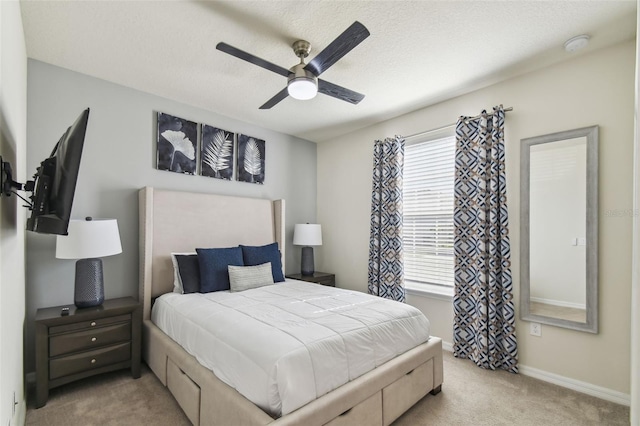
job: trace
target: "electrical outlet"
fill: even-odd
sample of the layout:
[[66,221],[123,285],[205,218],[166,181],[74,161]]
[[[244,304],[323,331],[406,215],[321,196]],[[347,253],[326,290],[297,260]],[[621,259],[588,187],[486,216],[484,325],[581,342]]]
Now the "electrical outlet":
[[540,337],[541,335],[541,324],[539,323],[531,322],[530,325],[530,334],[536,336]]

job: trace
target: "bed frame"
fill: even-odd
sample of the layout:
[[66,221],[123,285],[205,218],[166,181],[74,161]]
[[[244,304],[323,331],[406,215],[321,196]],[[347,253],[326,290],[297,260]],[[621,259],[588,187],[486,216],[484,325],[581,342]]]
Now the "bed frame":
[[143,304],[143,358],[158,378],[171,392],[193,425],[339,425],[388,425],[428,393],[436,394],[440,391],[443,378],[442,346],[440,339],[433,337],[427,342],[399,356],[377,368],[294,411],[279,418],[274,419],[218,378],[151,322],[150,313],[153,300],[160,295],[173,290],[173,271],[170,252],[193,252],[195,247],[226,247],[239,245],[262,245],[278,241],[281,250],[284,270],[285,248],[285,200],[268,200],[161,190],[148,187],[139,191],[140,221],[140,280],[139,299]]

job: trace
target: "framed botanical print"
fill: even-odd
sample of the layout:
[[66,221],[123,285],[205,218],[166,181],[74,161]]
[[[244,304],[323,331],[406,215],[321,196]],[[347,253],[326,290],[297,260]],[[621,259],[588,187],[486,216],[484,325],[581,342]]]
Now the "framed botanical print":
[[197,123],[167,114],[158,112],[157,119],[157,169],[170,171],[178,173],[195,174],[196,170]]
[[203,123],[201,134],[201,160],[200,175],[227,180],[233,179],[234,155],[234,140],[235,134],[231,132],[204,124]]
[[260,139],[241,134],[238,134],[238,141],[237,168],[237,181],[261,184],[264,184],[265,174],[265,141]]

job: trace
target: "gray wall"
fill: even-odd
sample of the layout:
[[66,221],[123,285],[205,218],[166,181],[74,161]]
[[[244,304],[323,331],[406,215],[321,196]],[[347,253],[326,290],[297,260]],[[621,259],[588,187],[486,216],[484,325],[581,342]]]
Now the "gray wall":
[[[30,59],[28,63],[27,170],[31,173],[50,152],[60,136],[86,107],[91,110],[72,214],[73,218],[93,217],[114,218],[118,220],[123,248],[122,254],[103,259],[105,279],[105,297],[138,296],[138,215],[137,190],[145,186],[250,197],[286,200],[286,272],[291,273],[299,271],[300,253],[291,244],[294,224],[316,221],[316,144],[173,101]],[[257,137],[266,141],[266,168],[265,185],[258,185],[155,170],[155,118],[158,111]],[[27,355],[26,371],[33,371],[33,319],[38,308],[73,303],[74,261],[55,259],[55,237],[27,232],[27,337],[26,341]]]

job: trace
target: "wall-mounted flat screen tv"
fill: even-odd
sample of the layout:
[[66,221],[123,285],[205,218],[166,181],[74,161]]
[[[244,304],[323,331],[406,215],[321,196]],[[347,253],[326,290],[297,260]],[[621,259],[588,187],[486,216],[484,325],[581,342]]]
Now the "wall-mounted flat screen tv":
[[89,113],[88,107],[67,130],[58,141],[49,157],[42,162],[34,176],[35,180],[32,198],[32,210],[31,215],[27,222],[27,229],[39,233],[66,235],[71,213],[82,154]]

